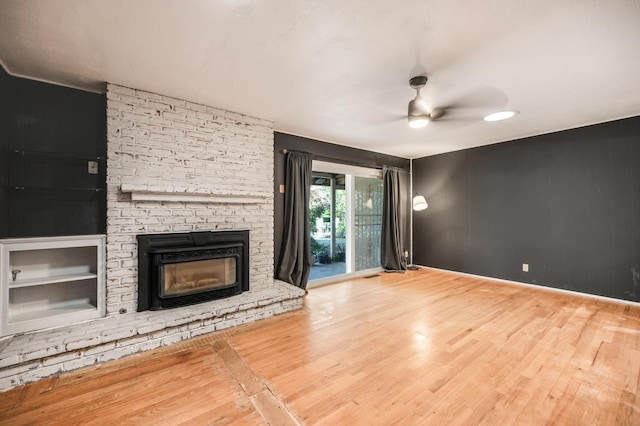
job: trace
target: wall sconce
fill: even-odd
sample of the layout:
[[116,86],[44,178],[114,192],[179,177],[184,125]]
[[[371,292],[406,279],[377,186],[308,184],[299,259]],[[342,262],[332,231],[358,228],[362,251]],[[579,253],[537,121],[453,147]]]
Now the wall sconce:
[[412,204],[414,212],[415,211],[420,211],[425,210],[428,206],[428,204],[424,196],[420,195],[419,196],[417,192],[413,198]]

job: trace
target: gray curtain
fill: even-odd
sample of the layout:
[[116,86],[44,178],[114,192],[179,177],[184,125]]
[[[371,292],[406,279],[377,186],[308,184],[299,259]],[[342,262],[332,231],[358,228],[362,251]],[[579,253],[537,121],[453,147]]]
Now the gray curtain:
[[276,271],[276,277],[281,280],[292,284],[303,289],[306,287],[312,264],[312,259],[310,243],[310,230],[308,209],[310,193],[312,166],[312,157],[309,153],[294,151],[290,151],[286,154],[285,185],[285,200],[282,243],[279,261]]
[[384,270],[390,272],[403,272],[406,268],[406,261],[402,253],[401,226],[400,222],[401,196],[399,169],[384,166],[383,170],[383,207],[382,224],[381,247],[381,265]]

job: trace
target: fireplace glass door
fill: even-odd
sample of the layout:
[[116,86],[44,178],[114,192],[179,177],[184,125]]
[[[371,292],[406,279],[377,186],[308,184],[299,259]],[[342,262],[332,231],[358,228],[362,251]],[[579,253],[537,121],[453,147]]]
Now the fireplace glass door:
[[215,289],[236,285],[237,256],[221,258],[191,261],[167,264],[163,265],[161,295],[165,297],[169,297],[208,291]]

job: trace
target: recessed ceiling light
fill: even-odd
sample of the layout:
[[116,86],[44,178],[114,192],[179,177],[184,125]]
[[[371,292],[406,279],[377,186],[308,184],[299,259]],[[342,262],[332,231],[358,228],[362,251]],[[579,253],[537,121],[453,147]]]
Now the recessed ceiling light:
[[490,114],[484,117],[483,121],[487,121],[489,122],[505,120],[513,117],[518,112],[514,111],[506,110],[508,111],[502,111]]

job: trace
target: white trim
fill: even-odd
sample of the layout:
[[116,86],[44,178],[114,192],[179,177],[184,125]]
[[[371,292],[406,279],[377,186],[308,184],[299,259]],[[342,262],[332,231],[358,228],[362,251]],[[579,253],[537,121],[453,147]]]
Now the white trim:
[[346,230],[345,241],[346,273],[352,273],[355,265],[355,234],[354,230],[355,218],[355,212],[353,206],[353,200],[355,189],[355,178],[351,175],[347,174],[345,179],[346,191],[346,201],[345,206],[346,210],[345,215],[345,226]]
[[357,278],[381,272],[383,272],[382,268],[378,267],[349,273],[336,275],[328,277],[316,279],[308,281],[307,288],[312,288],[328,284],[332,284],[350,279]]
[[360,177],[371,178],[382,178],[382,170],[371,168],[347,165],[338,163],[326,162],[324,161],[312,160],[312,171],[341,174],[346,174]]
[[437,271],[442,271],[474,278],[479,278],[506,284],[522,286],[530,288],[555,292],[604,301],[622,304],[627,304],[640,307],[640,302],[626,300],[580,292],[572,290],[549,287],[541,285],[526,283],[490,277],[455,271],[438,268],[419,265],[422,269],[429,269]]
[[89,82],[85,82],[86,84],[65,83],[53,80],[46,79],[23,73],[18,73],[10,70],[2,60],[0,60],[0,64],[8,74],[12,77],[40,82],[73,89],[101,94],[105,94],[107,82],[99,80],[94,81],[93,83]]
[[413,239],[414,225],[414,221],[413,214],[414,214],[413,205],[413,159],[410,159],[409,185],[410,186],[409,197],[410,202],[411,206],[409,211],[410,225],[410,247],[409,251],[410,259],[410,265],[413,265],[414,257]]
[[412,157],[404,157],[397,154],[392,154],[386,151],[373,150],[371,147],[364,148],[360,145],[351,144],[346,141],[337,141],[319,138],[319,137],[294,132],[282,129],[275,127],[277,123],[274,121],[274,132],[280,133],[284,135],[293,136],[314,141],[326,143],[334,145],[339,145],[342,147],[352,148],[361,151],[366,151],[385,155],[402,159],[409,159]]

